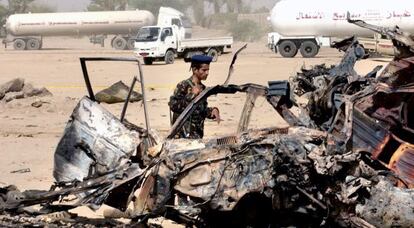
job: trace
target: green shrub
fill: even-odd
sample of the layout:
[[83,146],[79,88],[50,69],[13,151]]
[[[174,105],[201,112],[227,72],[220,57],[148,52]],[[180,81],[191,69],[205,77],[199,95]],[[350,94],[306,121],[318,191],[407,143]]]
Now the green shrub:
[[241,20],[237,22],[235,22],[229,27],[229,31],[230,31],[234,39],[234,40],[239,41],[250,42],[255,41],[261,38],[264,34],[264,30],[260,28],[258,24],[255,22],[251,20]]
[[218,29],[223,29],[223,30],[228,28],[236,22],[237,22],[237,17],[239,16],[235,13],[219,13],[206,17],[208,18],[205,18],[203,27]]

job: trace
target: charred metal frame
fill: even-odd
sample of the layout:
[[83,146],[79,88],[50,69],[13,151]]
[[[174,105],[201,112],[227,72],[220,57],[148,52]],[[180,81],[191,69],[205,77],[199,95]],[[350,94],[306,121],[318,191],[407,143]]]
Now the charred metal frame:
[[130,90],[125,101],[120,118],[121,122],[124,122],[125,115],[132,92],[136,82],[140,80],[141,86],[141,92],[143,97],[144,111],[145,115],[146,129],[148,133],[150,126],[148,112],[146,95],[145,88],[144,77],[141,64],[139,60],[134,58],[110,57],[80,57],[80,62],[86,86],[88,91],[89,97],[91,100],[96,102],[96,100],[90,80],[87,68],[86,62],[99,62],[103,61],[126,62],[136,62],[138,66],[138,72],[140,79],[138,79],[135,75],[130,87]]
[[[191,114],[198,105],[205,100],[210,96],[218,94],[234,94],[238,92],[252,93],[263,96],[267,93],[267,87],[255,84],[245,84],[240,86],[236,85],[219,85],[212,87],[207,88],[200,93],[186,108],[180,115],[175,122],[172,127],[168,134],[167,139],[172,139],[183,126],[184,124],[191,115]],[[249,98],[247,98],[245,107],[244,107],[242,115],[240,119],[241,120],[239,124],[239,129],[246,129],[249,122],[251,110],[255,106],[251,105],[247,108]]]
[[236,52],[233,57],[232,61],[229,67],[228,75],[224,83],[222,84],[224,85],[228,85],[229,82],[232,74],[234,70],[234,65],[237,59],[239,53],[242,51],[247,48],[247,44],[246,44],[243,46],[237,51]]

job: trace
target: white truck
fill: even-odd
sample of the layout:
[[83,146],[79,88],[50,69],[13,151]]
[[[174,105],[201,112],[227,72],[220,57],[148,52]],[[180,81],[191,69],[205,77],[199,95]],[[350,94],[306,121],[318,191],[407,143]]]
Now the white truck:
[[185,28],[179,25],[173,25],[171,26],[150,26],[142,27],[138,32],[135,44],[135,52],[137,56],[142,56],[145,64],[150,65],[155,61],[163,61],[167,64],[173,64],[176,57],[182,57],[186,62],[190,59],[192,55],[199,54],[205,54],[213,57],[213,61],[217,61],[218,56],[227,51],[233,45],[233,37],[227,37],[205,38],[190,39],[186,39],[185,32]]
[[336,37],[341,38],[355,35],[359,37],[373,37],[374,33],[369,30],[361,28],[347,22],[347,12],[349,12],[352,19],[361,19],[368,23],[386,27],[393,27],[397,25],[405,32],[414,33],[414,1],[400,0],[350,0],[346,1],[340,0],[314,0],[310,1],[296,0],[280,0],[274,7],[271,12],[270,20],[275,32],[268,34],[268,45],[274,52],[278,52],[284,57],[294,57],[299,50],[303,57],[313,57],[317,55],[321,46],[330,46],[330,37]]
[[[144,26],[153,25],[156,23],[154,15],[150,12],[145,10],[132,10],[128,11],[108,11],[86,12],[45,13],[14,14],[8,17],[4,28],[6,36],[3,40],[4,44],[12,43],[15,50],[36,50],[42,48],[43,41],[43,37],[48,36],[90,36],[91,43],[99,43],[103,46],[105,38],[109,35],[114,35],[111,41],[112,47],[119,50],[129,49],[133,49],[135,36],[138,29]],[[174,9],[166,7],[161,7],[159,11],[158,20],[158,25],[168,25],[179,24],[183,25],[186,35],[191,37],[191,24],[188,19],[180,12]]]

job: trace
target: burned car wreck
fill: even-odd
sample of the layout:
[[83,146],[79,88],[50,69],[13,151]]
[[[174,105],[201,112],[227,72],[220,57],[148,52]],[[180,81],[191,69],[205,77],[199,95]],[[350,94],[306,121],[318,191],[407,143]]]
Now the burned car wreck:
[[[49,213],[66,210],[83,205],[96,209],[104,203],[125,212],[124,216],[132,218],[131,226],[147,222],[149,218],[162,216],[187,226],[208,227],[283,227],[287,226],[308,227],[389,227],[393,226],[412,227],[414,222],[414,118],[410,114],[414,108],[414,86],[413,81],[414,47],[412,38],[398,31],[373,26],[360,21],[348,21],[387,35],[391,38],[399,51],[391,63],[380,73],[381,66],[366,75],[358,75],[354,69],[355,62],[366,57],[363,47],[352,37],[336,43],[334,47],[345,52],[342,61],[336,66],[317,65],[310,69],[303,69],[288,81],[272,81],[266,86],[252,84],[238,85],[224,84],[206,89],[187,107],[172,127],[165,140],[161,140],[150,128],[147,120],[145,128],[138,127],[124,119],[128,101],[128,96],[120,119],[101,107],[95,100],[87,74],[85,62],[81,60],[89,95],[81,100],[72,115],[56,151],[54,175],[57,184],[49,191],[29,191],[21,192],[11,186],[0,189],[0,213],[11,215],[28,213],[27,207],[42,204],[42,210],[32,214]],[[246,93],[246,101],[236,134],[205,140],[174,139],[175,135],[199,102],[214,94]],[[290,126],[282,128],[248,129],[250,119],[255,100],[260,96],[264,97]],[[134,77],[131,90],[138,79]],[[146,98],[143,90],[144,109]]]

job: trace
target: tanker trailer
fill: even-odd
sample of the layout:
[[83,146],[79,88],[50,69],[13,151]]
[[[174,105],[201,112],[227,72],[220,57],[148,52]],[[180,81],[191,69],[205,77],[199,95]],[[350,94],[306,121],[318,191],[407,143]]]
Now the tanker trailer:
[[97,41],[96,37],[101,37],[100,41],[102,45],[107,35],[115,35],[111,42],[112,47],[116,49],[133,49],[135,35],[138,29],[143,26],[154,25],[155,21],[154,16],[151,12],[143,10],[136,10],[132,11],[106,11],[84,12],[48,13],[39,13],[17,14],[9,16],[5,24],[6,36],[3,40],[3,44],[12,43],[15,50],[36,50],[42,48],[42,38],[46,36],[91,36],[91,42]]
[[346,1],[340,0],[314,0],[310,1],[296,0],[282,0],[277,2],[271,12],[270,20],[275,32],[268,34],[268,45],[273,51],[278,52],[284,57],[294,57],[299,50],[303,57],[313,57],[317,55],[321,46],[330,46],[330,37],[336,37],[341,38],[354,35],[361,37],[373,37],[374,33],[369,30],[361,28],[347,22],[347,12],[350,12],[351,19],[360,19],[372,24],[385,27],[393,27],[398,25],[401,30],[410,33],[414,33],[414,1],[400,0],[350,0]]

